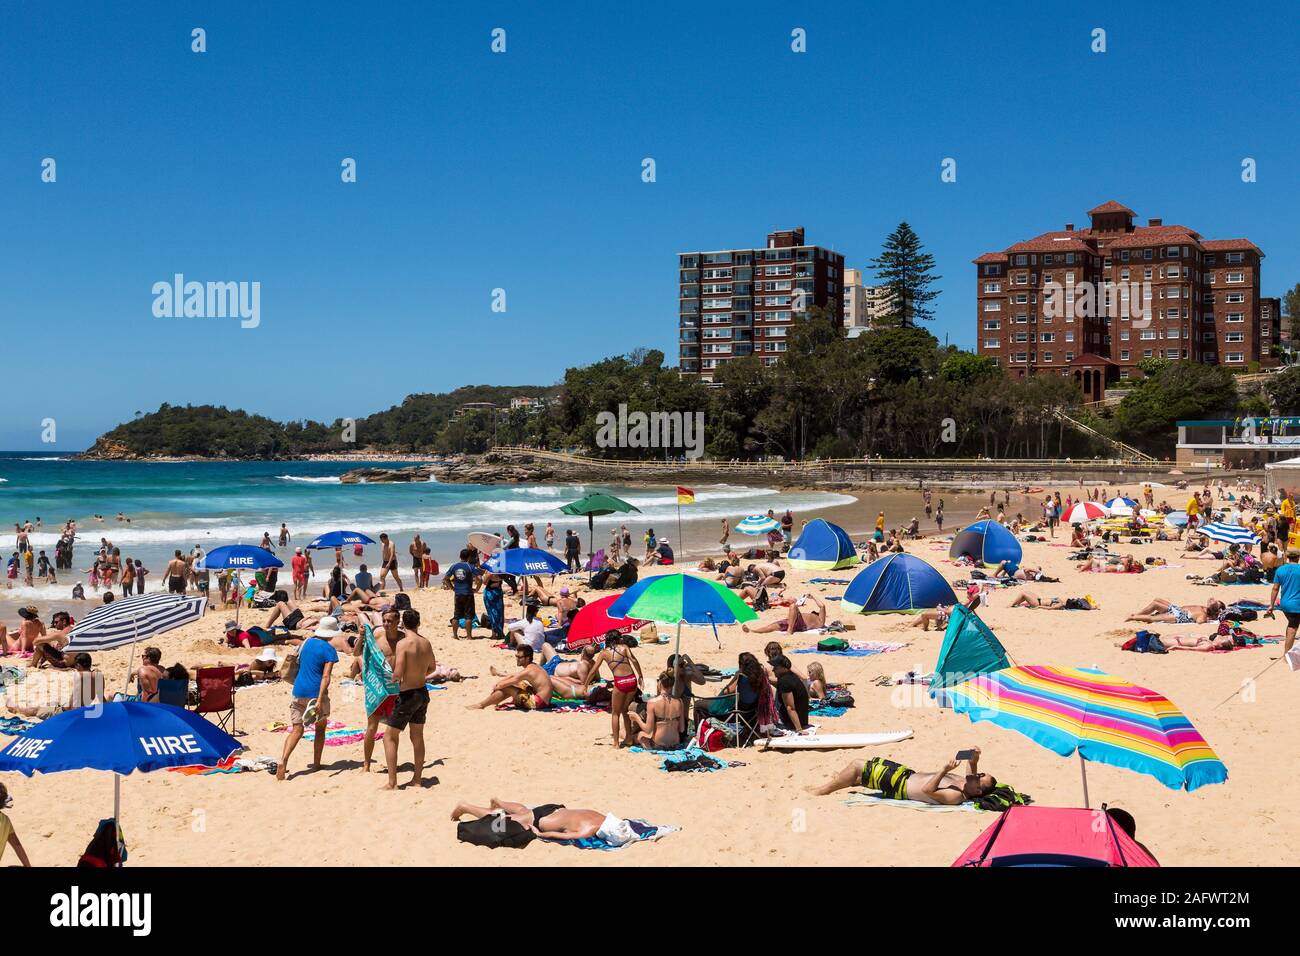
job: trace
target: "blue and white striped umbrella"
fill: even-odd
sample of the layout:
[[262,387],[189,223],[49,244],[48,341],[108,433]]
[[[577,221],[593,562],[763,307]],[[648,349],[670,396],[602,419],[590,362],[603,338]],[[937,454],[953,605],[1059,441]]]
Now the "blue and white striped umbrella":
[[780,527],[780,523],[772,518],[762,515],[751,515],[736,523],[734,530],[749,535],[764,535]]
[[1231,544],[1260,544],[1260,538],[1253,532],[1246,528],[1220,522],[1214,522],[1197,529],[1197,533],[1203,534],[1210,539]]
[[1132,498],[1122,497],[1116,497],[1104,502],[1105,507],[1112,510],[1118,506],[1121,507],[1133,508],[1137,506],[1138,502]]
[[95,608],[71,629],[64,653],[109,650],[149,638],[202,618],[207,602],[206,597],[161,593],[126,598]]

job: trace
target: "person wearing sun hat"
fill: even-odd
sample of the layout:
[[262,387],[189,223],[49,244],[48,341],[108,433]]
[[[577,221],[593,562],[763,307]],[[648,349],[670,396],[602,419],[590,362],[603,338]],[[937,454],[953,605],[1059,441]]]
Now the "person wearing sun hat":
[[342,635],[336,618],[326,617],[319,622],[311,637],[302,644],[298,653],[298,671],[293,683],[290,710],[290,729],[276,773],[277,780],[285,780],[290,757],[299,740],[303,737],[306,723],[314,725],[315,735],[313,743],[314,759],[309,769],[319,769],[322,760],[328,718],[330,711],[329,686],[334,664],[339,660],[338,652],[331,640]]
[[8,654],[17,653],[31,653],[37,639],[45,635],[45,627],[40,620],[38,608],[31,605],[18,608],[17,614],[23,619],[17,630],[6,632],[4,653]]

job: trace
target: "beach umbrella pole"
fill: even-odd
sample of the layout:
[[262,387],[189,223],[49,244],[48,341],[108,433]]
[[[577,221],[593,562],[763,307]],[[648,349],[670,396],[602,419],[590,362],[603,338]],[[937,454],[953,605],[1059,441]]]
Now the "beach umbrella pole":
[[114,810],[113,815],[115,827],[120,826],[120,791],[121,775],[114,772]]
[[1090,808],[1090,804],[1086,768],[1086,761],[1080,753],[1079,755],[1082,781],[1084,808]]

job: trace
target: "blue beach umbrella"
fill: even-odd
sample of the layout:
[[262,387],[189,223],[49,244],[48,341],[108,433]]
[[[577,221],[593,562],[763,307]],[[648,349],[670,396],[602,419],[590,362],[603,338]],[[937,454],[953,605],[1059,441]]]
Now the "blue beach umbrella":
[[86,769],[114,772],[114,820],[120,816],[120,778],[137,770],[144,772],[175,767],[215,765],[243,748],[236,740],[198,714],[170,705],[129,701],[77,708],[55,715],[19,735],[0,753],[0,772],[13,771],[27,775]]
[[486,562],[485,567],[496,573],[524,577],[524,601],[527,601],[527,577],[537,575],[553,575],[567,572],[568,565],[558,557],[550,552],[540,549],[520,547],[498,551]]
[[1164,519],[1166,524],[1172,527],[1183,527],[1187,525],[1188,521],[1188,516],[1185,511],[1174,511],[1167,514]]
[[1252,531],[1246,528],[1221,522],[1214,522],[1198,528],[1196,532],[1210,539],[1231,544],[1260,544],[1260,538]]
[[361,532],[348,530],[336,530],[321,534],[306,545],[306,549],[317,550],[339,548],[351,545],[367,545],[376,543],[373,539]]
[[[283,567],[283,561],[267,550],[259,546],[236,544],[215,548],[208,552],[196,566],[208,570],[254,570]],[[240,604],[236,601],[236,624],[238,623]]]
[[1137,501],[1128,497],[1119,496],[1104,502],[1106,508],[1112,510],[1118,507],[1134,508],[1138,505]]
[[64,649],[66,655],[82,651],[100,651],[113,649],[145,639],[202,618],[207,604],[206,598],[164,592],[125,598],[94,608],[69,631],[69,640]]

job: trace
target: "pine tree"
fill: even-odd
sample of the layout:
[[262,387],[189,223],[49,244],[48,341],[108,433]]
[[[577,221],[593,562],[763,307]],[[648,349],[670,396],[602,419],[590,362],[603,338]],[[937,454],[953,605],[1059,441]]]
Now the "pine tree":
[[907,222],[903,222],[887,237],[880,256],[870,261],[880,282],[891,290],[890,313],[884,317],[897,322],[900,327],[911,327],[918,321],[932,321],[934,312],[928,306],[940,293],[931,286],[941,278],[932,273],[935,263],[934,257],[925,251],[919,238]]

